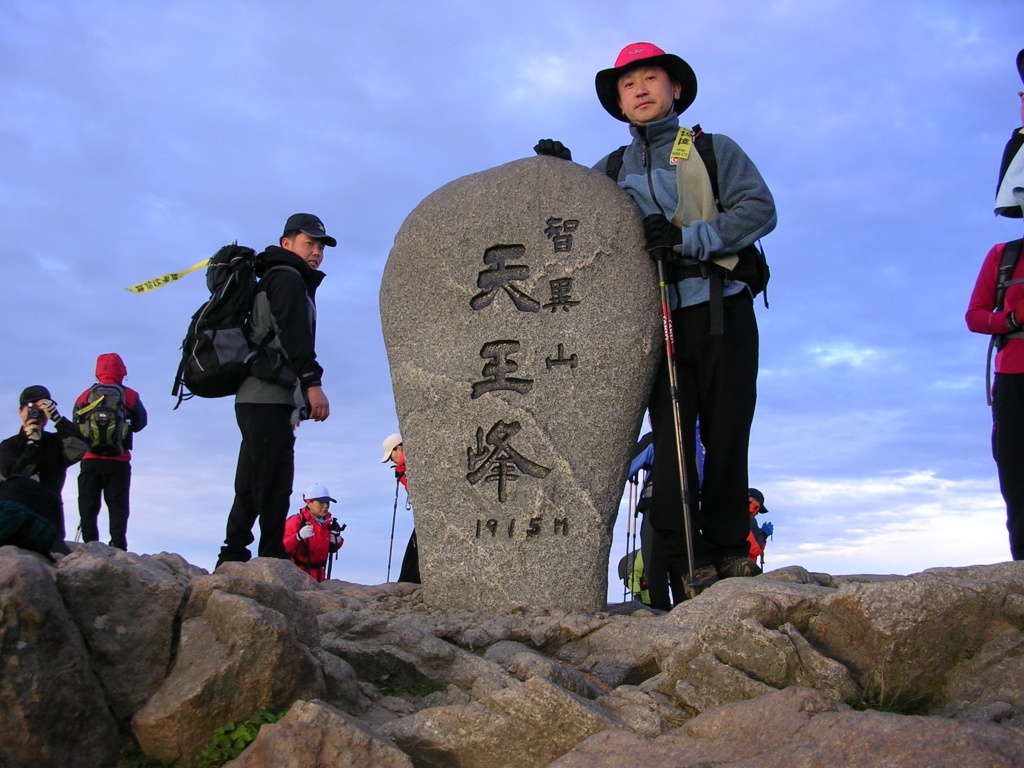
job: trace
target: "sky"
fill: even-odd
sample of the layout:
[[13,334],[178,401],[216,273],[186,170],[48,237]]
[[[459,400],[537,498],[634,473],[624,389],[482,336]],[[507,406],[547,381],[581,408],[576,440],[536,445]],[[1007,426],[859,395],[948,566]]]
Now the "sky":
[[[332,414],[324,424],[304,423],[297,432],[294,512],[306,484],[323,482],[338,501],[333,511],[348,528],[334,576],[370,585],[386,581],[393,520],[392,580],[398,571],[413,518],[381,453],[381,441],[398,428],[378,307],[379,282],[397,229],[421,199],[453,179],[529,155],[538,138],[558,138],[587,166],[628,140],[625,126],[603,112],[592,81],[629,42],[650,41],[686,59],[697,74],[700,91],[682,121],[732,136],[756,163],[777,200],[778,226],[762,243],[771,266],[770,310],[757,303],[761,345],[758,406],[750,446],[751,484],[762,489],[775,531],[764,558],[769,569],[795,564],[826,573],[897,573],[1009,560],[1005,515],[989,444],[991,421],[983,390],[987,339],[967,331],[963,316],[982,259],[993,244],[1021,236],[1021,222],[993,217],[992,205],[1001,149],[1020,120],[1015,56],[1024,44],[1024,4],[1010,0],[742,0],[697,4],[654,2],[641,7],[599,0],[496,4],[453,0],[372,3],[229,1],[0,0],[0,148],[0,225],[7,234],[0,247],[0,331],[8,364],[0,368],[0,434],[18,431],[17,394],[28,384],[48,385],[64,413],[91,382],[97,354],[118,351],[150,414],[150,426],[135,439],[129,548],[139,553],[173,552],[211,570],[224,534],[239,440],[231,399],[188,401],[176,410],[170,393],[189,317],[208,296],[201,271],[143,296],[126,292],[127,285],[191,266],[233,240],[259,248],[276,243],[287,215],[303,210],[319,215],[340,244],[326,254],[318,303],[318,351]],[[77,527],[77,470],[71,469],[64,493],[69,533]],[[626,503],[615,529],[612,564],[626,551]]]

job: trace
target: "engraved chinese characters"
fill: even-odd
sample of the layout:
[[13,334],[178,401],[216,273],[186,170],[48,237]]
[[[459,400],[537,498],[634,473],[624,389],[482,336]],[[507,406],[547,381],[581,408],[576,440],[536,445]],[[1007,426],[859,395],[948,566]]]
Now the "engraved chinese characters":
[[417,531],[424,598],[429,605],[499,610],[522,603],[591,611],[604,608],[611,531],[653,375],[662,353],[655,270],[644,252],[640,216],[629,198],[603,175],[564,160],[536,156],[456,180],[430,195],[410,214],[397,235],[382,281],[380,303],[399,424],[405,444],[410,495]]

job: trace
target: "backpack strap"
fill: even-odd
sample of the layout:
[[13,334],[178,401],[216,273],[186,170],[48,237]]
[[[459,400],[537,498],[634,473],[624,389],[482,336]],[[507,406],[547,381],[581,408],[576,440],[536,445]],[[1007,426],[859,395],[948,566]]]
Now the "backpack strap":
[[[997,277],[993,305],[993,311],[1001,310],[1007,289],[1012,285],[1023,282],[1024,279],[1011,279],[1024,248],[1024,240],[1018,239],[1007,242],[1004,246],[997,272]],[[988,405],[992,406],[992,358],[994,349],[1001,350],[1011,338],[1024,338],[1024,332],[994,335],[990,339],[986,361],[986,396]]]
[[611,153],[608,157],[605,173],[608,177],[617,182],[622,168],[624,155],[628,145],[623,145]]

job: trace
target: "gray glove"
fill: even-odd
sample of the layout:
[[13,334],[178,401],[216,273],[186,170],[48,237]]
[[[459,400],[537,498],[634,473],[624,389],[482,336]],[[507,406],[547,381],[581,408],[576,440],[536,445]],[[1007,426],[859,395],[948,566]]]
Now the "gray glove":
[[62,418],[57,409],[56,403],[54,401],[47,399],[43,399],[38,402],[38,406],[44,411],[51,422],[56,423]]

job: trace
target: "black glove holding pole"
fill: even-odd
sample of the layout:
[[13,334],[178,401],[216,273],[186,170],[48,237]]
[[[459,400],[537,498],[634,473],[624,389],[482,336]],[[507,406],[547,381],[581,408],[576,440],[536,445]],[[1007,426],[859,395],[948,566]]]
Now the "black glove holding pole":
[[672,262],[681,257],[674,247],[682,244],[682,234],[681,229],[673,224],[661,213],[648,215],[643,221],[646,243],[646,250],[652,260]]
[[541,139],[534,148],[536,155],[550,156],[566,160],[572,160],[571,151],[559,141],[550,139]]

